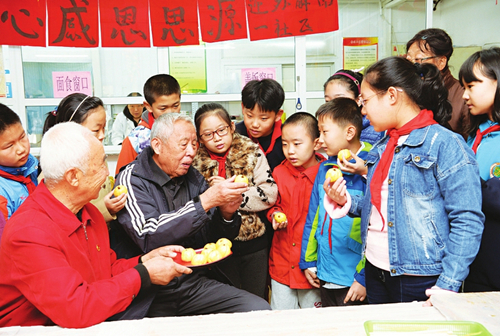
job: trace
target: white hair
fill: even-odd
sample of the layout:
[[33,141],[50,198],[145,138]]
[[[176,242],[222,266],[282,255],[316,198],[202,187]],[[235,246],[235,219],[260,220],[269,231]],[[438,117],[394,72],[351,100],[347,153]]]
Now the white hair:
[[64,122],[51,127],[44,135],[41,142],[40,163],[47,183],[59,182],[70,168],[77,168],[85,174],[88,167],[88,163],[90,154],[90,146],[92,139],[99,141],[94,136],[90,130],[74,122]]
[[150,139],[157,138],[161,139],[162,141],[166,142],[174,130],[174,125],[177,121],[182,120],[188,122],[194,126],[193,122],[190,117],[182,115],[178,113],[164,113],[156,119],[151,130]]

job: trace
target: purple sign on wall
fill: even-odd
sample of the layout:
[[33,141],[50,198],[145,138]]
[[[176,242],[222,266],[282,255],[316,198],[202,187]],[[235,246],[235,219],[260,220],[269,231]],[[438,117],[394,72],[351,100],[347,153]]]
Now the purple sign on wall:
[[52,72],[53,88],[54,94],[54,98],[62,98],[72,93],[83,93],[90,96],[92,95],[92,88],[91,71],[70,71],[68,72]]

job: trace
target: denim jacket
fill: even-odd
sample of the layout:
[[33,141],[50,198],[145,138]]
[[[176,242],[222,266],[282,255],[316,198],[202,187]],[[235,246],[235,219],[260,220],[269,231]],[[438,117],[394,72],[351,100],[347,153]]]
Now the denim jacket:
[[[470,265],[478,251],[483,230],[484,216],[481,210],[481,187],[478,166],[473,153],[460,136],[438,125],[431,125],[411,132],[405,142],[400,146],[396,147],[394,157],[388,175],[388,202],[387,217],[390,269],[391,275],[440,275],[436,284],[440,288],[457,291],[468,273]],[[389,139],[386,135],[369,153],[366,162],[368,168],[367,189],[364,197],[354,195],[350,211],[354,215],[362,217],[361,230],[364,251],[366,247],[366,239],[372,206],[370,186],[371,178]]]

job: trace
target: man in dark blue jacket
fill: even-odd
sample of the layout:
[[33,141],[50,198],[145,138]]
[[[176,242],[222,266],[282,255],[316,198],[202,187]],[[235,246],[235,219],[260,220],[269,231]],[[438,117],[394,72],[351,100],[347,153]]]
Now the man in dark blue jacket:
[[[112,241],[116,242],[114,249],[119,257],[131,256],[145,253],[163,245],[172,244],[201,249],[206,243],[214,242],[223,237],[231,239],[238,235],[241,222],[241,217],[237,211],[242,201],[242,194],[249,189],[245,184],[230,180],[219,183],[209,188],[204,178],[191,164],[198,148],[196,131],[190,119],[175,113],[162,115],[156,120],[151,133],[151,147],[146,148],[134,161],[122,169],[117,178],[117,184],[125,185],[129,193],[125,208],[118,213],[118,231],[122,236],[112,235]],[[146,296],[136,298],[138,309],[128,309],[130,314],[144,313],[139,318],[145,316],[179,316],[270,309],[266,301],[250,293],[208,278],[204,268],[173,281],[166,286],[157,287]]]

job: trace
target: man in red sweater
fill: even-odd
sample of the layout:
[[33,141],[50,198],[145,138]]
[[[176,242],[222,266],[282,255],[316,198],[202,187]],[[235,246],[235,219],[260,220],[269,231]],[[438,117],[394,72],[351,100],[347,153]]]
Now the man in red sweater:
[[108,229],[102,215],[89,201],[97,197],[100,189],[108,175],[103,146],[85,127],[74,123],[63,123],[55,126],[45,134],[42,141],[41,156],[45,179],[11,218],[5,228],[0,245],[0,326],[56,325],[72,328],[88,327],[111,318],[118,319],[141,318],[149,307],[141,307],[141,297],[153,285],[166,285],[174,278],[193,271],[172,261],[171,257],[184,249],[180,246],[162,247],[142,256],[129,259],[117,259],[114,251],[110,249]]

